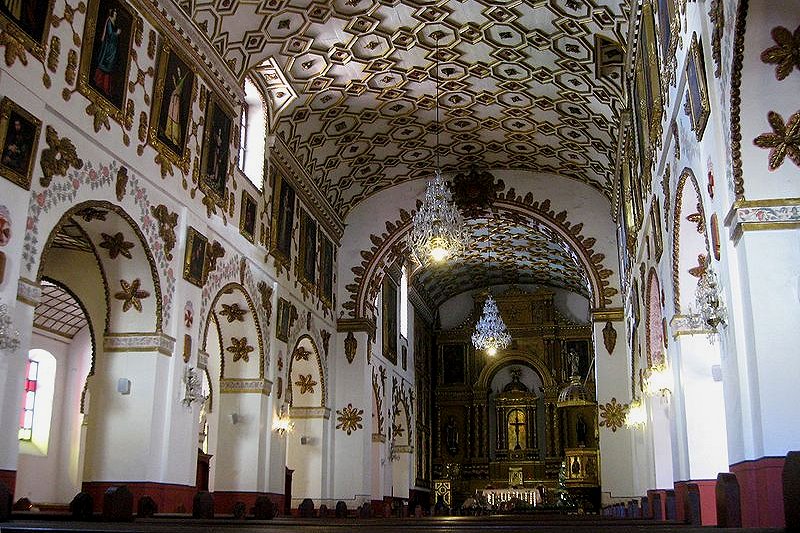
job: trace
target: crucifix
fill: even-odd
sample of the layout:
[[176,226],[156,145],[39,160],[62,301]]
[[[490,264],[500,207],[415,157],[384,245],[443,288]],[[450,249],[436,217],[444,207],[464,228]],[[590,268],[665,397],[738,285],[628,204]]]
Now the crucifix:
[[509,427],[513,429],[515,436],[515,443],[514,450],[520,450],[522,447],[520,441],[520,436],[521,428],[524,428],[525,422],[520,420],[520,410],[513,410],[514,421],[509,423]]

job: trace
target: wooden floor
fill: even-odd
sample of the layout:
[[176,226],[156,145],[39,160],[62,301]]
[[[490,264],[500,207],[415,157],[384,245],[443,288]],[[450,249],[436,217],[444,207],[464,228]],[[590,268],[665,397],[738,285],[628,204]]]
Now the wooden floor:
[[354,532],[375,533],[408,532],[431,533],[564,533],[574,531],[585,533],[595,532],[622,533],[654,533],[676,531],[688,533],[695,532],[731,531],[778,532],[782,529],[726,529],[694,527],[676,523],[655,522],[651,520],[617,519],[583,516],[494,516],[490,517],[444,517],[413,519],[313,519],[279,518],[269,521],[221,519],[207,520],[197,520],[189,518],[161,518],[139,519],[130,523],[114,523],[19,519],[0,524],[0,533],[62,532],[67,533],[81,532],[102,533],[120,532],[165,533],[295,533],[339,533]]

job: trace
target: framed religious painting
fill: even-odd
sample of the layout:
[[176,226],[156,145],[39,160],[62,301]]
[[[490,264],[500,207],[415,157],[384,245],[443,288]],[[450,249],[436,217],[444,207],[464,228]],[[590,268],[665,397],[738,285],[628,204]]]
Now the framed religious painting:
[[317,223],[309,213],[303,210],[300,219],[300,228],[298,274],[302,283],[313,288],[316,284],[317,246]]
[[382,334],[383,356],[390,362],[397,365],[398,327],[398,294],[397,287],[389,275],[384,277],[382,288]]
[[4,97],[0,103],[0,175],[8,179],[26,190],[30,189],[31,180],[42,122],[8,98]]
[[290,305],[288,301],[282,298],[279,298],[277,308],[276,333],[275,335],[277,339],[286,342],[288,341],[290,318]]
[[31,53],[41,61],[45,60],[46,46],[51,20],[52,11],[55,0],[1,0],[0,5],[0,28],[19,42]]
[[697,39],[697,34],[693,33],[686,67],[687,73],[687,98],[684,109],[691,121],[692,128],[696,135],[698,141],[702,140],[704,132],[710,113],[710,103],[705,73],[704,59],[701,42]]
[[670,81],[674,86],[675,78],[675,66],[677,62],[676,54],[677,50],[680,32],[680,18],[677,13],[675,0],[656,0],[656,7],[659,38],[661,49],[662,66],[664,67],[665,71],[663,78]]
[[226,201],[226,194],[227,180],[229,172],[231,135],[233,122],[233,112],[223,106],[220,99],[212,92],[207,92],[203,139],[201,150],[201,159],[199,185],[201,190],[219,205],[224,205]]
[[318,288],[320,297],[325,305],[332,308],[333,294],[333,280],[334,252],[333,243],[324,235],[320,232],[320,269],[319,284]]
[[174,49],[172,44],[164,40],[161,46],[157,63],[149,137],[151,145],[166,159],[177,166],[185,173],[189,173],[190,151],[187,145],[188,132],[192,119],[192,107],[196,89],[194,72],[187,61]]
[[257,207],[255,199],[246,191],[242,191],[239,228],[242,235],[251,242],[254,242],[255,234]]
[[184,279],[197,286],[202,287],[205,281],[207,255],[208,239],[191,226],[187,230],[186,252],[185,255],[183,275]]
[[88,3],[78,83],[78,90],[97,107],[94,112],[95,122],[95,130],[99,131],[103,113],[122,124],[125,119],[130,60],[137,27],[142,23],[131,7],[121,0],[90,0]]
[[295,190],[283,177],[276,175],[274,180],[273,195],[272,229],[271,244],[271,254],[279,261],[289,264],[291,256],[291,246],[293,230],[295,206]]
[[464,344],[443,344],[441,347],[441,354],[440,367],[441,383],[445,385],[465,384],[466,380],[466,348]]

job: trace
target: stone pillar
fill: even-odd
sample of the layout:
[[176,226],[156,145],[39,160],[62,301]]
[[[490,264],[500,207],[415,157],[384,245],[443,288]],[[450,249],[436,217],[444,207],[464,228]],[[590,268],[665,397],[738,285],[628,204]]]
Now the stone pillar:
[[635,486],[632,430],[624,426],[624,406],[631,402],[630,357],[626,349],[626,334],[622,308],[609,310],[597,310],[592,313],[597,393],[597,400],[600,412],[599,442],[601,462],[601,488],[604,498],[632,498],[642,493]]

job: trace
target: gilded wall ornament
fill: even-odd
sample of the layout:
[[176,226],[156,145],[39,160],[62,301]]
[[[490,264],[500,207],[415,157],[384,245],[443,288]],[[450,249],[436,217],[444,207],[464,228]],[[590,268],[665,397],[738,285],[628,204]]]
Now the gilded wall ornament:
[[303,347],[299,345],[295,350],[293,354],[294,359],[298,361],[304,360],[308,362],[311,352]]
[[141,300],[150,296],[150,292],[140,289],[141,283],[140,279],[136,278],[131,282],[124,280],[120,280],[122,291],[118,292],[113,297],[123,302],[122,312],[126,312],[133,308],[142,313],[142,305]]
[[257,285],[257,290],[259,291],[261,299],[261,307],[265,310],[266,318],[266,324],[268,327],[271,318],[272,306],[271,300],[273,291],[272,287],[269,287],[265,281],[259,281]]
[[320,330],[320,335],[322,340],[323,350],[325,354],[326,358],[327,358],[329,350],[329,342],[331,337],[331,333],[324,329]]
[[254,351],[254,347],[248,344],[246,336],[239,339],[235,337],[231,337],[231,346],[227,347],[226,351],[233,354],[233,361],[243,360],[245,362],[249,362],[249,353]]
[[697,233],[703,234],[705,229],[705,219],[703,210],[702,205],[698,204],[697,207],[697,211],[686,216],[686,220],[692,223],[696,226]]
[[617,336],[618,335],[611,321],[607,321],[602,331],[605,348],[610,355],[612,354],[616,344]]
[[244,320],[244,316],[248,313],[247,309],[240,308],[238,302],[233,302],[235,303],[229,304],[222,303],[221,305],[222,309],[218,313],[226,318],[228,323],[231,323],[236,321],[243,322]]
[[5,62],[8,67],[12,67],[18,58],[24,67],[28,65],[28,61],[25,47],[22,43],[10,34],[6,32],[0,32],[0,46],[5,47]]
[[629,406],[626,404],[618,403],[615,397],[612,397],[611,401],[603,405],[599,405],[600,413],[599,412],[600,419],[599,426],[608,428],[613,432],[624,426],[625,418],[627,414]]
[[800,69],[800,26],[797,27],[793,33],[788,29],[782,26],[778,26],[772,29],[771,34],[777,44],[763,51],[760,57],[763,62],[769,64],[776,64],[776,77],[779,81],[784,79],[790,75],[795,68]]
[[348,361],[351,365],[356,355],[357,347],[357,340],[351,330],[346,337],[344,343],[345,354]]
[[699,254],[697,258],[698,263],[697,266],[693,267],[688,270],[688,273],[692,276],[699,279],[703,276],[708,268],[709,261],[707,256],[703,254]]
[[116,259],[119,255],[132,260],[132,256],[130,250],[134,247],[134,243],[126,241],[122,232],[117,232],[114,236],[104,233],[100,233],[103,240],[100,244],[100,248],[108,249],[110,259]]
[[718,79],[721,75],[722,55],[721,51],[722,47],[722,40],[724,32],[724,26],[725,22],[724,15],[724,0],[712,0],[708,14],[713,26],[711,37],[712,57],[715,64],[714,76]]
[[[128,181],[128,175],[126,167],[120,167],[118,171],[117,171],[115,187],[115,192],[117,200],[121,202],[124,198]],[[168,258],[171,259],[171,256]]]
[[75,212],[75,214],[81,218],[85,222],[91,222],[96,220],[101,221],[107,221],[108,211],[104,209],[100,209],[96,207],[90,206]]
[[207,250],[207,260],[209,265],[208,274],[216,269],[217,261],[221,258],[225,256],[225,250],[221,244],[215,240]]
[[175,228],[178,222],[178,215],[174,212],[170,212],[164,204],[160,204],[156,207],[151,206],[150,210],[152,215],[159,223],[159,235],[164,243],[164,247],[165,255],[168,260],[172,260],[173,257],[172,252],[176,244]]
[[48,187],[51,181],[54,176],[65,176],[70,167],[80,170],[83,166],[83,162],[77,155],[75,147],[71,140],[67,138],[59,138],[57,132],[52,126],[47,125],[45,136],[48,147],[42,150],[40,158],[40,164],[43,176],[40,180],[41,187]]
[[504,189],[504,182],[500,179],[496,183],[494,177],[490,172],[471,167],[468,172],[456,174],[452,181],[453,200],[459,208],[464,216],[468,218],[482,215],[490,208],[497,196],[498,192]]
[[294,382],[296,386],[300,387],[300,395],[308,393],[313,394],[314,392],[314,387],[318,384],[313,378],[311,373],[306,375],[300,374],[298,377],[298,381]]
[[365,412],[361,409],[354,408],[350,402],[347,407],[336,411],[338,416],[337,417],[338,423],[335,429],[341,429],[349,435],[353,432],[363,428],[361,423],[363,419],[361,415]]
[[754,139],[754,144],[761,148],[770,149],[769,158],[769,170],[776,170],[782,165],[786,156],[799,167],[800,165],[800,111],[793,114],[785,124],[781,115],[771,110],[768,114],[768,121],[773,130],[773,133],[764,133]]

